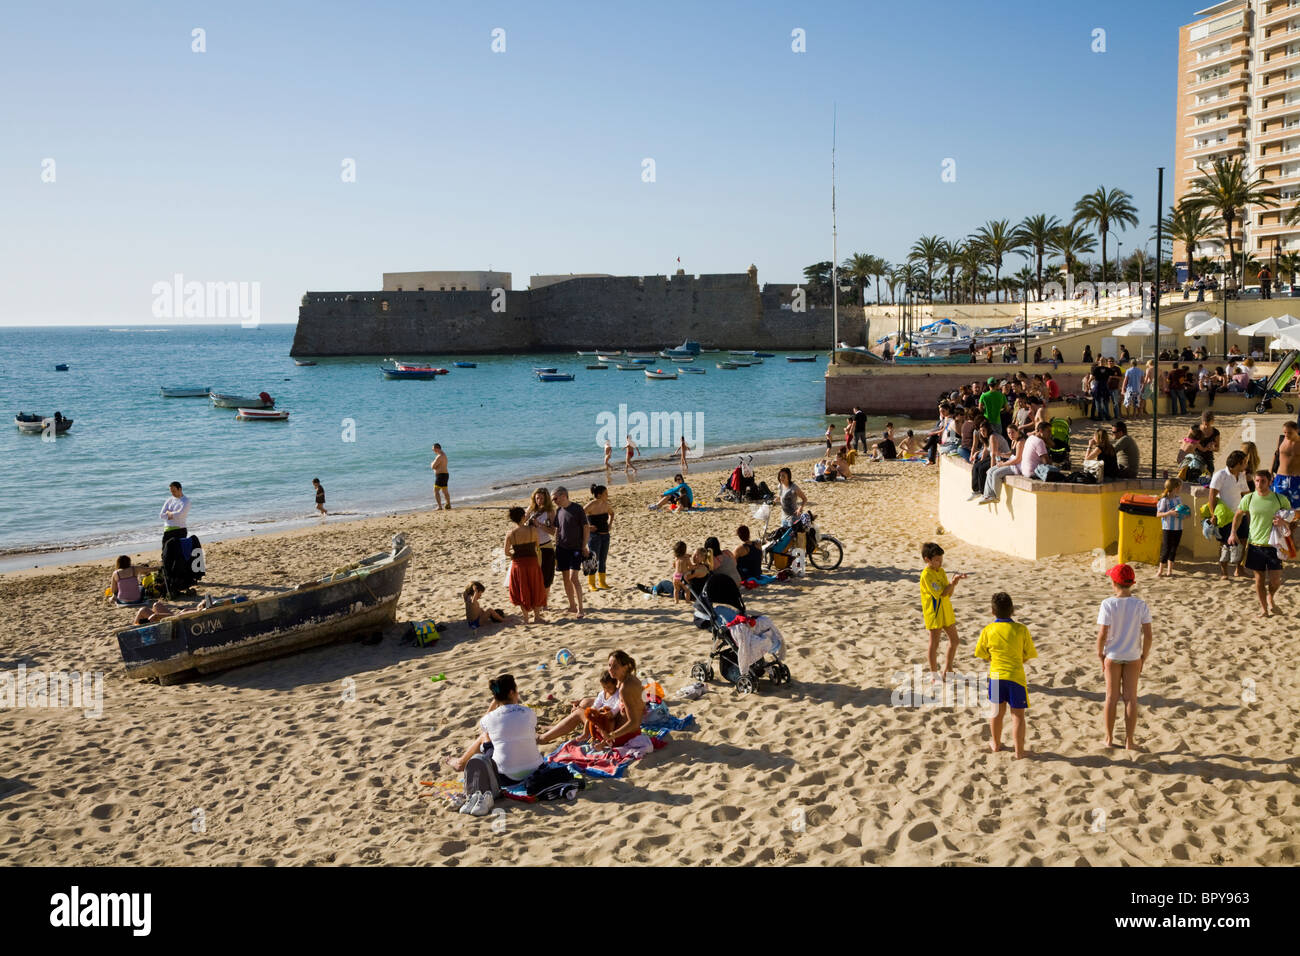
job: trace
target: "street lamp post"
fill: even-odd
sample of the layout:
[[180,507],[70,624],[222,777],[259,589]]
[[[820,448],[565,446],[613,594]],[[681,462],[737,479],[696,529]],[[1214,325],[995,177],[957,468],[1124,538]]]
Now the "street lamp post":
[[[1223,303],[1222,313],[1223,329],[1223,359],[1226,364],[1228,356],[1228,301],[1226,285],[1226,273],[1224,273],[1225,277],[1223,281],[1223,295],[1222,299]],[[1223,268],[1223,256],[1216,257],[1221,271]]]

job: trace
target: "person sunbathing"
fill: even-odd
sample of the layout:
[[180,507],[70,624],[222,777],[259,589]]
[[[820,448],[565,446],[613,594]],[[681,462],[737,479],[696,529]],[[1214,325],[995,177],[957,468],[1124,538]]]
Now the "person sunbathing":
[[537,736],[538,745],[545,745],[568,735],[578,728],[583,727],[583,734],[573,742],[583,743],[595,737],[599,738],[614,726],[622,706],[618,683],[606,668],[599,676],[601,691],[593,698],[584,698],[570,702],[571,711],[568,716]]
[[924,446],[922,442],[914,436],[913,430],[908,429],[905,437],[898,447],[898,457],[902,459],[913,459],[919,456]]
[[202,601],[193,606],[185,607],[170,605],[160,600],[149,606],[144,607],[139,610],[134,620],[135,624],[140,625],[158,622],[171,617],[204,609],[214,606],[214,603],[210,597],[205,597]]

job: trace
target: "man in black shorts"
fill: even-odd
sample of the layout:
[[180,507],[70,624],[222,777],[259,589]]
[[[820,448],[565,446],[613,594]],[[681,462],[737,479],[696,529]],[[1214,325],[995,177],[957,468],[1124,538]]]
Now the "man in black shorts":
[[562,486],[554,490],[552,497],[557,509],[556,514],[555,550],[556,566],[561,573],[570,610],[580,619],[584,616],[581,577],[582,560],[589,555],[588,542],[591,529],[584,508],[570,500],[567,490]]
[[449,475],[447,457],[440,444],[436,442],[432,447],[437,456],[430,466],[435,473],[435,500],[439,511],[444,508],[443,500],[448,511],[451,507],[448,487]]
[[854,436],[853,447],[858,448],[865,453],[867,452],[866,426],[867,415],[860,407],[854,406]]

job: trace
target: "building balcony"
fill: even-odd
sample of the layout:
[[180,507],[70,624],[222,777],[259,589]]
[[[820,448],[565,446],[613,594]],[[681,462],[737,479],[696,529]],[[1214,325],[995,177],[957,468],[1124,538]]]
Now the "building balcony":
[[[1231,29],[1223,30],[1189,42],[1186,49],[1194,53],[1207,47],[1212,47],[1226,41],[1232,43],[1243,40],[1243,45],[1248,45],[1251,39],[1252,31],[1244,21],[1243,23]],[[1280,22],[1286,18],[1279,17]]]
[[[1263,132],[1256,132],[1251,139],[1255,145],[1260,146],[1294,137],[1300,137],[1300,121],[1290,125],[1279,127]],[[1263,156],[1262,148],[1256,155]]]
[[[1264,77],[1277,72],[1300,64],[1300,51],[1289,53],[1283,51],[1266,60],[1262,59],[1256,63],[1254,71],[1257,77]],[[1269,84],[1265,83],[1260,85],[1266,88]]]
[[1189,75],[1193,75],[1202,70],[1216,66],[1229,64],[1240,60],[1244,62],[1249,59],[1250,53],[1249,49],[1245,47],[1237,47],[1211,57],[1193,61],[1193,65],[1189,66],[1186,71]]
[[1283,46],[1300,39],[1300,28],[1294,27],[1287,29],[1277,29],[1270,36],[1255,39],[1255,48],[1261,53],[1266,53],[1270,50]]
[[1204,90],[1212,89],[1218,86],[1240,86],[1245,87],[1249,85],[1250,73],[1247,67],[1243,66],[1202,79],[1193,76],[1186,84],[1185,91],[1193,93]]
[[1275,5],[1270,12],[1261,12],[1256,14],[1256,26],[1261,27],[1273,26],[1285,21],[1292,16],[1300,15],[1300,2],[1291,2]]
[[1235,106],[1246,106],[1250,98],[1244,89],[1236,92],[1230,92],[1199,104],[1193,102],[1185,111],[1184,116],[1196,116],[1226,108],[1231,108]]
[[1181,153],[1184,158],[1198,158],[1212,154],[1216,154],[1234,150],[1244,150],[1247,144],[1243,138],[1229,138],[1228,140],[1198,147],[1193,143]]
[[[1213,132],[1232,130],[1239,127],[1244,129],[1246,122],[1246,117],[1242,112],[1236,115],[1206,123],[1193,125],[1185,134],[1185,138],[1189,139]],[[1300,103],[1295,106],[1295,112],[1300,113]],[[1279,112],[1279,116],[1286,114],[1283,112]]]
[[[1277,102],[1273,105],[1264,109],[1256,109],[1253,114],[1253,119],[1262,121],[1279,119],[1293,113],[1300,113],[1300,96],[1291,102]],[[1300,84],[1295,88],[1300,92]],[[1281,100],[1281,96],[1277,96],[1275,100]]]
[[1293,234],[1300,235],[1300,224],[1284,225],[1280,223],[1254,226],[1250,231],[1252,243],[1264,237],[1280,237]]

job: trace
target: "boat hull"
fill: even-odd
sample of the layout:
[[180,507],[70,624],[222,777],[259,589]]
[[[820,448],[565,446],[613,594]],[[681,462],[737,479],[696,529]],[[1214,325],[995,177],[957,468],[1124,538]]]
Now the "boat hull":
[[[45,429],[45,423],[54,421],[52,416],[30,416],[16,415],[14,421],[20,432],[27,434],[41,434]],[[73,425],[73,418],[64,418],[55,423],[55,434],[63,434]]]
[[404,544],[396,554],[384,553],[363,560],[361,568],[338,579],[324,579],[276,595],[219,607],[120,631],[117,637],[127,675],[133,678],[173,683],[195,673],[206,674],[290,654],[308,648],[342,640],[358,633],[377,630],[393,621],[412,553]]
[[274,407],[274,400],[268,403],[257,397],[230,395],[218,393],[210,393],[210,401],[214,407],[223,408],[235,408],[266,409]]
[[287,421],[289,417],[289,412],[281,410],[274,410],[239,408],[236,416],[237,420]]
[[381,367],[381,372],[385,378],[395,380],[431,380],[436,377],[436,373],[432,370],[409,370]]

